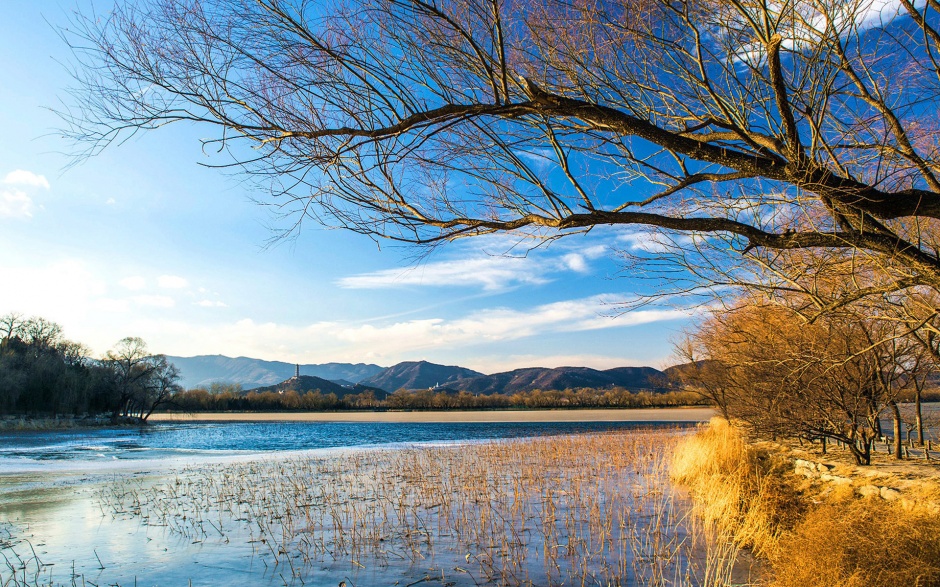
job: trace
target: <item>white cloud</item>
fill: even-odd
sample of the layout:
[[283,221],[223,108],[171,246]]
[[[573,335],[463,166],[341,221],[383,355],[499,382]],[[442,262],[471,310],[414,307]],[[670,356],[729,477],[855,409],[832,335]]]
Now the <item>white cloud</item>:
[[44,176],[35,174],[29,171],[18,169],[5,174],[1,184],[12,187],[0,188],[0,218],[32,218],[35,205],[32,195],[28,192],[28,188],[37,188],[50,189],[50,185]]
[[105,203],[107,205],[112,205],[116,204],[116,202],[115,198],[111,197],[112,198],[108,198]]
[[66,330],[66,335],[71,337],[73,325],[82,321],[89,313],[89,309],[107,290],[105,282],[89,269],[85,262],[77,259],[65,259],[45,265],[30,265],[24,266],[0,265],[0,273],[6,286],[0,288],[0,313],[15,311],[28,315],[39,315],[61,323]]
[[543,270],[521,257],[504,257],[498,256],[429,263],[413,268],[384,270],[338,279],[338,286],[353,289],[378,289],[415,285],[438,286],[456,286],[460,287],[477,286],[487,290],[496,290],[520,284],[540,284],[549,281],[542,274]]
[[175,306],[175,300],[167,296],[153,295],[140,295],[130,298],[134,303],[140,306],[163,308],[170,308]]
[[7,173],[3,180],[3,184],[14,185],[21,185],[46,189],[50,189],[50,185],[46,178],[42,175],[35,174],[29,171],[17,169],[11,172]]
[[0,218],[31,218],[34,205],[32,198],[26,193],[20,190],[14,189],[0,189]]
[[223,302],[219,301],[207,300],[202,300],[194,304],[203,307],[215,307],[222,308],[229,306]]
[[[698,312],[685,309],[663,309],[661,310],[634,310],[615,317],[607,316],[600,316],[580,321],[573,330],[592,330],[600,328],[606,328],[614,326],[623,327],[690,318]],[[617,324],[611,324],[614,320]]]
[[100,298],[93,303],[95,311],[114,313],[124,313],[129,311],[130,307],[130,302],[126,299]]
[[588,269],[588,267],[584,256],[576,253],[572,253],[562,257],[563,262],[570,270],[581,273],[585,273]]
[[492,255],[484,256],[477,254],[471,257],[427,263],[415,267],[384,270],[341,278],[336,282],[340,287],[352,289],[376,289],[412,286],[480,287],[488,291],[500,290],[521,285],[538,285],[550,282],[555,274],[571,271],[582,273],[589,271],[588,261],[599,257],[607,252],[607,246],[591,246],[555,257],[546,253],[534,252],[527,256]]
[[139,276],[130,276],[119,281],[119,284],[128,290],[137,291],[144,289],[146,286],[146,281],[143,277]]
[[[344,361],[369,359],[389,364],[417,356],[450,351],[462,352],[470,345],[510,341],[552,333],[616,328],[686,318],[692,313],[682,310],[645,310],[614,317],[605,317],[621,299],[617,296],[602,295],[541,305],[522,310],[492,308],[453,319],[434,317],[402,321],[365,324],[349,322],[327,321],[300,326],[244,319],[233,323],[197,326],[188,323],[153,320],[138,324],[137,331],[144,333],[161,352],[184,355],[214,353],[293,361]],[[541,361],[528,361],[530,365]]]
[[184,278],[178,276],[168,275],[163,275],[158,278],[158,283],[159,287],[169,289],[180,289],[188,287],[188,281]]
[[641,251],[649,253],[662,253],[679,248],[683,248],[687,247],[693,243],[693,237],[685,234],[667,234],[653,230],[644,231],[639,229],[638,231],[625,233],[617,237],[618,242],[626,243],[628,249],[635,251]]

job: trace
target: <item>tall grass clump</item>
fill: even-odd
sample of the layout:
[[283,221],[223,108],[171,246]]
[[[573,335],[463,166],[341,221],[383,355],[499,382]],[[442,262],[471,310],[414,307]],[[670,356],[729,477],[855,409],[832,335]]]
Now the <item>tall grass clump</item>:
[[940,518],[934,513],[921,510],[906,510],[895,503],[889,503],[876,499],[857,499],[839,503],[824,504],[810,511],[802,522],[783,538],[771,561],[773,576],[770,587],[940,587]]
[[707,528],[723,540],[729,540],[740,547],[750,547],[756,555],[768,555],[774,552],[782,533],[798,519],[802,508],[798,494],[789,482],[785,464],[773,455],[748,444],[741,429],[720,418],[713,418],[708,426],[685,438],[676,446],[670,470],[673,480],[687,487],[695,503],[696,512]]

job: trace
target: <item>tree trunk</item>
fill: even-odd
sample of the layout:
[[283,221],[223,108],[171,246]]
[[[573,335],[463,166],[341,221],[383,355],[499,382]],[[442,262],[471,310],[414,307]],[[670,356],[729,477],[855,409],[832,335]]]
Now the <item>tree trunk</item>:
[[921,447],[925,444],[923,425],[921,401],[922,401],[921,395],[921,391],[917,390],[915,394],[915,408],[916,428],[918,443]]
[[897,401],[892,400],[888,403],[892,410],[894,442],[894,457],[899,460],[903,459],[902,425],[901,416]]
[[870,465],[871,461],[871,440],[866,433],[851,435],[852,442],[847,444],[855,460],[857,465]]
[[880,418],[873,408],[870,411],[870,418],[872,425],[873,431],[877,439],[883,436],[883,430],[882,430]]

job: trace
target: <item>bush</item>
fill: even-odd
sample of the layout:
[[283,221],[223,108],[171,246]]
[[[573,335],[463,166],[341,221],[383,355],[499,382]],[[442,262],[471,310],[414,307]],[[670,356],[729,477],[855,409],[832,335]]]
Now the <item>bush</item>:
[[803,521],[787,536],[781,540],[777,552],[771,557],[774,579],[771,587],[940,587],[940,516],[922,511],[906,511],[897,505],[874,498],[819,506],[808,513]]

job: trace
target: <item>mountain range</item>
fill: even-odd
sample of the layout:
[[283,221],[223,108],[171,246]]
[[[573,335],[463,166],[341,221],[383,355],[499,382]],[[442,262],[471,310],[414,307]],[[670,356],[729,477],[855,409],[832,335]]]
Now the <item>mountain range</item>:
[[[191,357],[167,356],[168,360],[181,370],[181,383],[184,388],[207,387],[213,383],[240,384],[246,389],[275,385],[295,375],[296,365],[278,361],[268,361],[244,357],[231,358],[221,355],[203,355]],[[327,363],[323,364],[300,364],[301,374],[316,377],[330,381],[342,380],[344,384],[356,384],[362,380],[377,375],[386,369],[374,364]]]
[[[601,370],[584,367],[526,368],[488,375],[464,367],[439,365],[425,361],[402,362],[387,368],[371,364],[330,363],[300,365],[301,378],[288,386],[298,390],[319,389],[324,393],[336,393],[340,396],[373,388],[389,392],[401,389],[425,389],[437,387],[468,391],[479,394],[512,393],[537,389],[552,390],[585,387],[601,389],[611,387],[631,389],[661,389],[674,366],[663,371],[650,367],[623,367]],[[294,375],[296,366],[288,363],[239,357],[231,358],[219,355],[167,358],[181,370],[181,386],[188,388],[207,386],[213,383],[238,383],[246,389],[261,388],[278,388]]]

